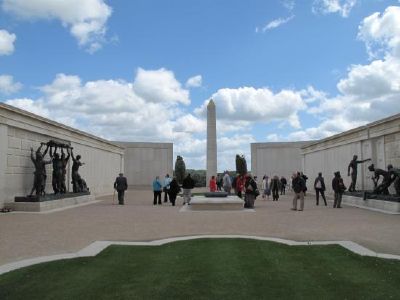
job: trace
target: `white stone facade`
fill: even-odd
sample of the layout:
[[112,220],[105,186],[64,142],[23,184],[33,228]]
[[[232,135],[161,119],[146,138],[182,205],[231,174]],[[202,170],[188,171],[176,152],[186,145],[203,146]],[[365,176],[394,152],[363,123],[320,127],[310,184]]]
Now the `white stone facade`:
[[[90,190],[95,195],[113,194],[113,185],[115,178],[124,167],[124,149],[120,146],[100,138],[53,121],[7,105],[0,102],[0,208],[7,202],[13,202],[15,196],[23,196],[29,194],[32,188],[34,167],[30,157],[30,148],[38,149],[41,142],[47,142],[53,139],[69,144],[73,147],[75,156],[81,155],[81,161],[85,163],[79,170],[81,177],[85,179]],[[52,168],[50,163],[47,169],[46,192],[52,193],[51,180]],[[72,159],[70,159],[67,171],[67,189],[72,191],[71,176]],[[48,153],[44,159],[49,160]]]
[[271,177],[275,175],[280,177],[283,176],[288,180],[290,179],[294,171],[303,171],[301,147],[309,142],[269,142],[267,143],[251,143],[251,170],[253,175],[257,176],[260,181],[264,175]]
[[152,143],[130,142],[114,142],[125,148],[124,153],[124,173],[128,181],[128,186],[133,187],[151,187],[153,181],[156,176],[160,176],[161,181],[168,173],[172,178],[173,174],[173,143]]
[[[363,160],[371,157],[371,162],[366,162],[358,166],[358,176],[356,189],[361,190],[369,190],[373,188],[373,183],[371,179],[373,175],[367,168],[372,162],[377,168],[386,169],[388,164],[392,164],[396,168],[400,168],[400,113],[391,117],[383,119],[349,131],[306,145],[302,149],[304,164],[304,171],[312,180],[317,176],[318,172],[322,172],[325,179],[327,190],[332,192],[331,182],[334,173],[339,170],[346,186],[349,187],[351,180],[347,173],[349,164],[354,155],[358,155],[358,160]],[[392,188],[391,193],[395,193]]]

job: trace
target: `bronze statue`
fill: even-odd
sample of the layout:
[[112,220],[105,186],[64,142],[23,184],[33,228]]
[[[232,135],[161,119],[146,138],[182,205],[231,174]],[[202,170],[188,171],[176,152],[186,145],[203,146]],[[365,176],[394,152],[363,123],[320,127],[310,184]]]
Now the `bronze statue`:
[[358,156],[356,155],[354,155],[352,160],[351,161],[348,166],[348,176],[350,176],[350,169],[352,169],[351,174],[351,184],[348,190],[350,192],[354,192],[357,190],[355,190],[357,178],[357,170],[358,164],[359,164],[372,160],[370,159],[361,160],[359,161],[357,160]]
[[62,170],[60,182],[60,193],[66,193],[66,183],[65,185],[66,177],[66,170],[68,163],[69,157],[70,159],[70,154],[68,150],[69,149],[69,145],[67,148],[67,150],[68,154],[66,158],[65,154],[62,147],[61,152],[61,158]]
[[85,180],[82,179],[78,171],[79,171],[79,167],[85,164],[80,161],[81,157],[82,156],[78,155],[77,154],[76,159],[73,153],[73,149],[71,146],[71,156],[73,161],[72,170],[72,176],[73,192],[76,193],[83,192],[87,192],[88,190]]
[[[374,177],[373,175],[372,179],[374,183],[374,189],[373,194],[378,194],[389,195],[389,191],[388,189],[390,185],[391,185],[393,181],[392,178],[392,174],[391,172],[393,168],[392,165],[388,165],[388,171],[387,171],[380,169],[376,169],[373,164],[368,167],[368,171],[374,172]],[[379,185],[378,182],[380,177],[382,177],[382,181]]]
[[61,188],[62,168],[62,162],[60,156],[57,152],[58,145],[55,145],[54,152],[52,150],[52,146],[50,146],[50,156],[52,159],[53,170],[52,175],[52,185],[54,193],[55,194],[61,193]]
[[41,150],[44,144],[45,143],[41,143],[36,152],[36,156],[34,158],[33,152],[34,152],[32,147],[31,150],[31,159],[35,167],[34,178],[34,184],[31,191],[30,196],[32,196],[35,190],[37,196],[45,195],[46,174],[46,165],[52,163],[52,160],[45,161],[43,158],[47,153],[47,152],[49,148],[48,144],[47,147],[43,153],[41,153]]

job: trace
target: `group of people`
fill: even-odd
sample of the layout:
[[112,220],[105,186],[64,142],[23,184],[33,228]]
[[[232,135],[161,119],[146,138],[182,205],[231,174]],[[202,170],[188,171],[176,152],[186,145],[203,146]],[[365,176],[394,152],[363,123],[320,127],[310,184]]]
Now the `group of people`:
[[[180,192],[181,188],[176,178],[175,177],[171,178],[167,173],[165,177],[162,181],[157,175],[152,184],[154,197],[153,200],[153,205],[162,205],[161,197],[162,199],[162,193],[164,193],[164,198],[163,202],[167,203],[169,200],[173,207],[175,205],[177,196]],[[188,174],[183,180],[182,185],[184,204],[186,203],[190,206],[191,191],[194,187],[195,183],[190,174]]]
[[217,176],[212,176],[209,182],[210,193],[211,192],[223,191],[226,192],[229,194],[231,193],[232,187],[232,180],[228,172],[229,171],[225,171],[223,175],[224,176],[218,176],[218,178],[215,177]]
[[286,191],[287,182],[286,178],[282,176],[280,179],[277,175],[276,175],[271,178],[271,179],[266,175],[264,175],[261,182],[262,199],[266,200],[270,200],[268,199],[272,192],[273,200],[274,201],[278,201],[279,197],[279,192],[280,194],[281,195],[285,195]]

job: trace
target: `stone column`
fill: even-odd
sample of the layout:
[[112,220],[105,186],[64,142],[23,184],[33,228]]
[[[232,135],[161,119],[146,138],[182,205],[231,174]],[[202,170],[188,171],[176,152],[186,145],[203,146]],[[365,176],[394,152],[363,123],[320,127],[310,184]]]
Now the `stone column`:
[[214,102],[211,98],[207,107],[207,163],[206,180],[206,184],[208,187],[211,176],[217,176],[217,152],[216,129],[216,107]]

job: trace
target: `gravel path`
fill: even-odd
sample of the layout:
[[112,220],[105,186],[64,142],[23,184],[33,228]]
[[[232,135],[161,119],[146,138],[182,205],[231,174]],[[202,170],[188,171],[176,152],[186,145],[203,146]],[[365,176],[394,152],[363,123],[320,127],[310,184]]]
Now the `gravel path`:
[[314,195],[306,196],[305,211],[291,211],[291,194],[281,197],[278,202],[264,201],[259,197],[256,202],[256,212],[228,212],[224,211],[200,212],[180,212],[181,199],[175,208],[170,205],[152,206],[152,192],[144,190],[129,190],[126,195],[126,206],[112,205],[112,196],[97,198],[102,202],[48,214],[22,213],[9,213],[0,215],[0,265],[23,259],[78,251],[97,240],[144,241],[170,237],[201,234],[234,234],[276,237],[299,241],[320,240],[351,240],[376,252],[400,255],[400,216],[386,214],[345,206],[341,209],[332,209],[332,202],[328,203],[328,207],[315,205]]

